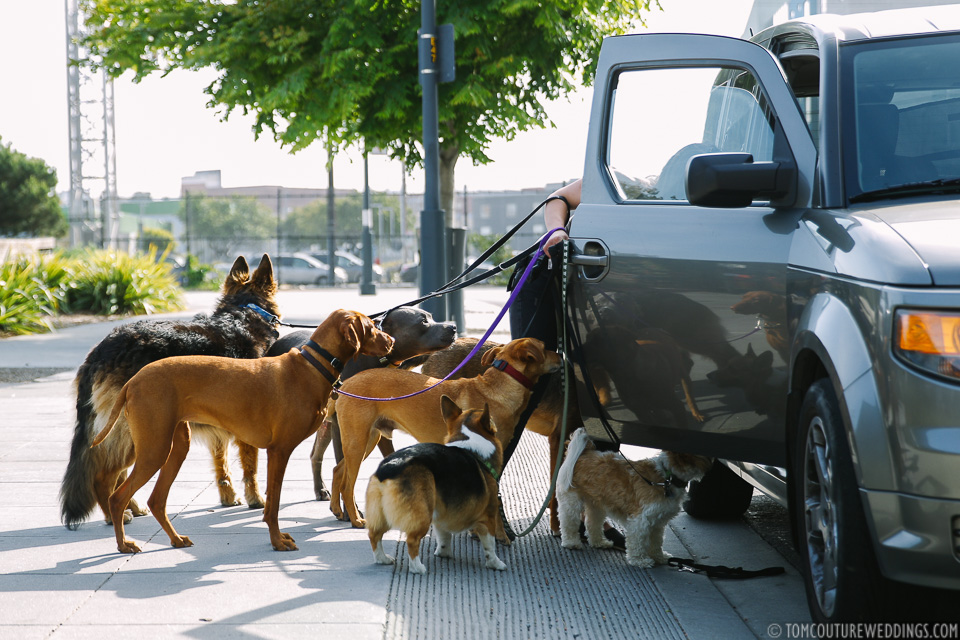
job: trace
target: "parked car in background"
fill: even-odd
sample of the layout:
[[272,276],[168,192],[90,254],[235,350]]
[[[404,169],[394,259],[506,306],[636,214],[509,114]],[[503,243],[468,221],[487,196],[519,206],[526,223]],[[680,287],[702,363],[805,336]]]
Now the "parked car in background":
[[[354,283],[360,281],[362,276],[363,263],[362,259],[351,253],[343,251],[336,251],[335,255],[336,259],[336,266],[342,268],[347,274],[348,282]],[[372,282],[382,282],[383,278],[383,268],[378,264],[372,264]],[[314,258],[324,263],[327,263],[328,254],[325,252],[317,252],[309,254]]]
[[[271,255],[275,276],[280,284],[328,286],[329,282],[329,266],[305,253]],[[341,268],[335,267],[335,284],[339,285],[348,283],[347,273]],[[261,256],[257,256],[248,261],[251,270],[255,269],[259,262]]]
[[960,59],[960,10],[946,6],[842,16],[818,15],[777,25],[748,40],[691,34],[626,35],[605,39],[597,69],[580,206],[570,224],[575,266],[568,301],[580,412],[593,437],[716,457],[722,464],[689,492],[691,515],[735,516],[746,510],[755,486],[790,508],[813,618],[822,622],[957,618],[960,582],[960,66],[947,61]]

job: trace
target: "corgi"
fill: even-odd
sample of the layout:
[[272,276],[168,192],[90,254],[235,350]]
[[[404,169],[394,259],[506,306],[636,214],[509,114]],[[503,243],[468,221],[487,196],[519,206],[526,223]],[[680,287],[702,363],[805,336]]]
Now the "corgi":
[[489,407],[463,410],[445,394],[441,399],[441,410],[448,431],[443,443],[421,443],[402,449],[384,459],[369,481],[366,494],[366,527],[376,563],[392,565],[396,560],[383,551],[382,536],[393,528],[405,531],[410,573],[425,574],[426,568],[419,557],[419,545],[433,524],[437,544],[435,556],[452,557],[452,533],[473,530],[478,534],[486,556],[486,567],[505,571],[506,565],[496,556],[494,532],[499,520],[498,480],[502,469],[503,450],[490,417]]

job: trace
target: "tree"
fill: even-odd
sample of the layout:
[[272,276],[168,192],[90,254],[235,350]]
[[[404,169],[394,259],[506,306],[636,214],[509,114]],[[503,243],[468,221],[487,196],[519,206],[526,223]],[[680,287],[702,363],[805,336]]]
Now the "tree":
[[252,240],[263,240],[270,237],[276,227],[275,216],[266,208],[260,205],[255,197],[223,198],[215,198],[203,196],[189,196],[183,200],[181,214],[187,226],[187,232],[190,237],[204,239],[218,255],[225,258],[232,256],[240,245]]
[[[205,0],[83,0],[88,34],[84,40],[95,59],[115,77],[132,70],[135,82],[154,72],[213,67],[220,75],[205,90],[210,97],[209,106],[222,108],[225,119],[235,110],[255,115],[254,134],[267,132],[296,151],[327,135],[337,149],[353,144],[384,148],[411,167],[421,163],[421,108],[417,48],[420,0]],[[489,161],[486,151],[493,138],[511,139],[520,131],[549,124],[542,104],[591,81],[602,36],[625,32],[650,6],[650,0],[467,0],[438,4],[438,23],[451,22],[456,30],[457,79],[439,88],[441,206],[452,212],[455,164],[461,155],[480,165]]]
[[68,224],[55,191],[57,180],[55,170],[47,165],[42,159],[32,158],[14,150],[0,141],[0,236],[64,236],[68,230]]

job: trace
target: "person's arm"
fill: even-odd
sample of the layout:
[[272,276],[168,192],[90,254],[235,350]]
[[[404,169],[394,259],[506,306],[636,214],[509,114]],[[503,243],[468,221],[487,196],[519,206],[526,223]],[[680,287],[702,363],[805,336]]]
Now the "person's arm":
[[[582,179],[577,179],[552,193],[550,197],[561,196],[569,203],[569,211],[566,203],[559,199],[549,201],[544,208],[544,220],[548,231],[557,228],[566,226],[572,211],[580,205]],[[547,240],[544,247],[546,249],[568,238],[567,233],[562,229],[552,234]]]

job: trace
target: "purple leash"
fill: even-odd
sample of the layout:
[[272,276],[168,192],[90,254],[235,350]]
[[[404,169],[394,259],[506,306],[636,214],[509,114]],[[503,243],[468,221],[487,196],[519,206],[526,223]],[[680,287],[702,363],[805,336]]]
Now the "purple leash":
[[425,393],[454,376],[481,348],[512,305],[525,284],[536,261],[540,255],[545,255],[543,247],[547,239],[555,232],[559,230],[566,230],[562,226],[551,230],[542,236],[539,242],[537,251],[532,256],[518,282],[511,293],[510,297],[493,322],[477,344],[457,367],[452,370],[448,375],[435,384],[416,392],[397,397],[378,398],[361,396],[348,393],[341,390],[336,390],[337,394],[357,399],[373,401],[389,401],[410,398]]

